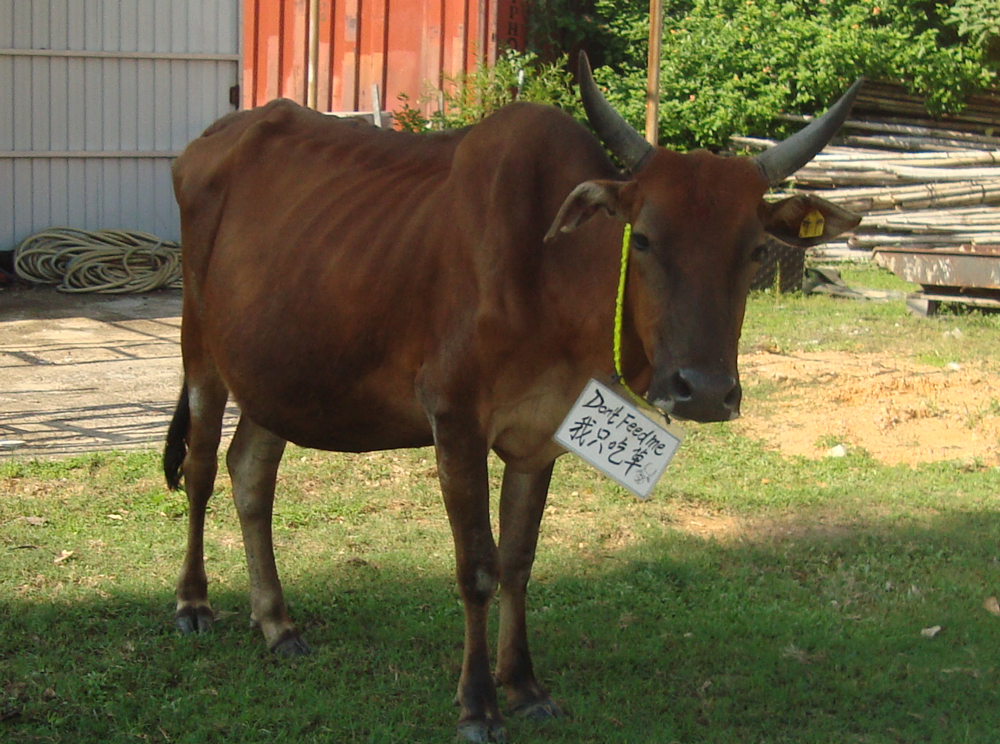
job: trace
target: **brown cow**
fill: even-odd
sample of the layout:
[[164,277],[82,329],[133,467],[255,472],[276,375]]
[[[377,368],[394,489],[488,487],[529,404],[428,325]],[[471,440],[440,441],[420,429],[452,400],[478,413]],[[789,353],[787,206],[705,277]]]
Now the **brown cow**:
[[[202,554],[205,507],[213,488],[223,411],[230,394],[243,412],[227,457],[250,570],[252,614],[271,649],[286,656],[309,652],[286,610],[273,555],[271,519],[276,473],[287,440],[312,448],[355,452],[434,445],[457,557],[457,579],[465,611],[465,651],[458,691],[460,737],[472,742],[500,741],[504,732],[486,637],[488,607],[499,585],[500,623],[495,675],[511,711],[535,718],[556,717],[560,710],[535,678],[527,642],[524,601],[553,462],[563,451],[551,437],[591,376],[608,381],[612,374],[612,327],[623,225],[633,225],[623,337],[624,376],[630,385],[673,416],[701,421],[729,420],[740,412],[737,349],[748,291],[766,235],[805,248],[855,225],[858,218],[820,199],[800,196],[771,204],[761,197],[820,151],[846,117],[857,87],[808,128],[756,158],[724,158],[705,152],[682,154],[649,146],[604,100],[581,59],[581,91],[591,123],[631,175],[623,176],[587,129],[553,107],[517,102],[462,131],[422,134],[385,131],[315,113],[284,100],[226,116],[191,143],[173,167],[184,249],[183,352],[185,383],[167,438],[163,467],[172,488],[184,477],[189,503],[188,546],[177,589],[176,623],[184,633],[206,631],[212,623]],[[490,528],[487,456],[491,449],[504,460],[498,547]],[[799,224],[820,212],[826,221],[822,236],[800,239]]]

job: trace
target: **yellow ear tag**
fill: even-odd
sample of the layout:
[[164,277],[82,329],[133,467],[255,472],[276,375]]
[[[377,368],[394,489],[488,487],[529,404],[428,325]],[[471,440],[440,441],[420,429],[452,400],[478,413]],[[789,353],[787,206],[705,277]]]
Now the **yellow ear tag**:
[[813,209],[805,215],[800,225],[798,234],[800,238],[814,238],[823,236],[825,225],[825,219],[820,211]]

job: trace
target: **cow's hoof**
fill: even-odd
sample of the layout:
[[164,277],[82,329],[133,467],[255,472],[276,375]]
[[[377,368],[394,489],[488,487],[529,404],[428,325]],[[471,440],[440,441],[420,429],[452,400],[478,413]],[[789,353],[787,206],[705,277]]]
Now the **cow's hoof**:
[[195,607],[195,605],[178,610],[175,614],[174,619],[175,625],[182,635],[190,635],[198,633],[207,633],[211,631],[214,617],[211,609],[206,606]]
[[308,655],[311,653],[311,649],[296,631],[289,631],[283,635],[271,649],[272,652],[284,658],[290,658]]
[[497,721],[489,720],[483,721],[475,720],[458,723],[456,741],[462,744],[503,744],[505,740],[505,734],[503,724]]
[[538,722],[542,722],[563,717],[563,712],[555,702],[550,699],[542,700],[525,703],[508,711],[509,714],[515,716]]

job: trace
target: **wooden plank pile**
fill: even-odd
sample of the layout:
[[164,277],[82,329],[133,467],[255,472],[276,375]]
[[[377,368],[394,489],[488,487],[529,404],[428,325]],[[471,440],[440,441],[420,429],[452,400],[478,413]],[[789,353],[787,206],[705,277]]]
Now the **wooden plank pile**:
[[[960,116],[932,120],[920,100],[891,84],[866,83],[853,112],[861,117],[846,122],[839,139],[793,176],[791,191],[809,191],[865,216],[855,232],[816,251],[819,256],[865,258],[874,246],[951,247],[1000,244],[1000,136],[1000,94],[974,96]],[[734,136],[735,146],[761,150],[772,145],[773,141]],[[787,116],[788,121],[807,121],[807,117]]]

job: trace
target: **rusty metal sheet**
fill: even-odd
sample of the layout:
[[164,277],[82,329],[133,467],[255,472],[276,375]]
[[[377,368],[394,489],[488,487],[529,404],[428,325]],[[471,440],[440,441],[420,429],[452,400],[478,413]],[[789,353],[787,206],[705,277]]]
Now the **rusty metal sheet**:
[[[325,112],[372,111],[377,104],[383,111],[400,108],[399,94],[407,95],[413,107],[433,89],[441,88],[445,81],[473,71],[479,63],[495,61],[499,48],[524,49],[526,37],[525,0],[318,0],[318,60],[311,74],[309,58],[310,0],[244,0],[244,66],[242,100],[244,109],[260,105],[281,96],[306,104],[310,76],[316,76],[317,108]],[[435,111],[438,103],[432,99],[421,105],[425,115]],[[372,102],[372,84],[379,86],[381,101]]]
[[928,287],[934,286],[985,289],[1000,289],[1000,245],[964,245],[957,249],[911,248],[877,248],[874,252],[874,261],[906,281]]

